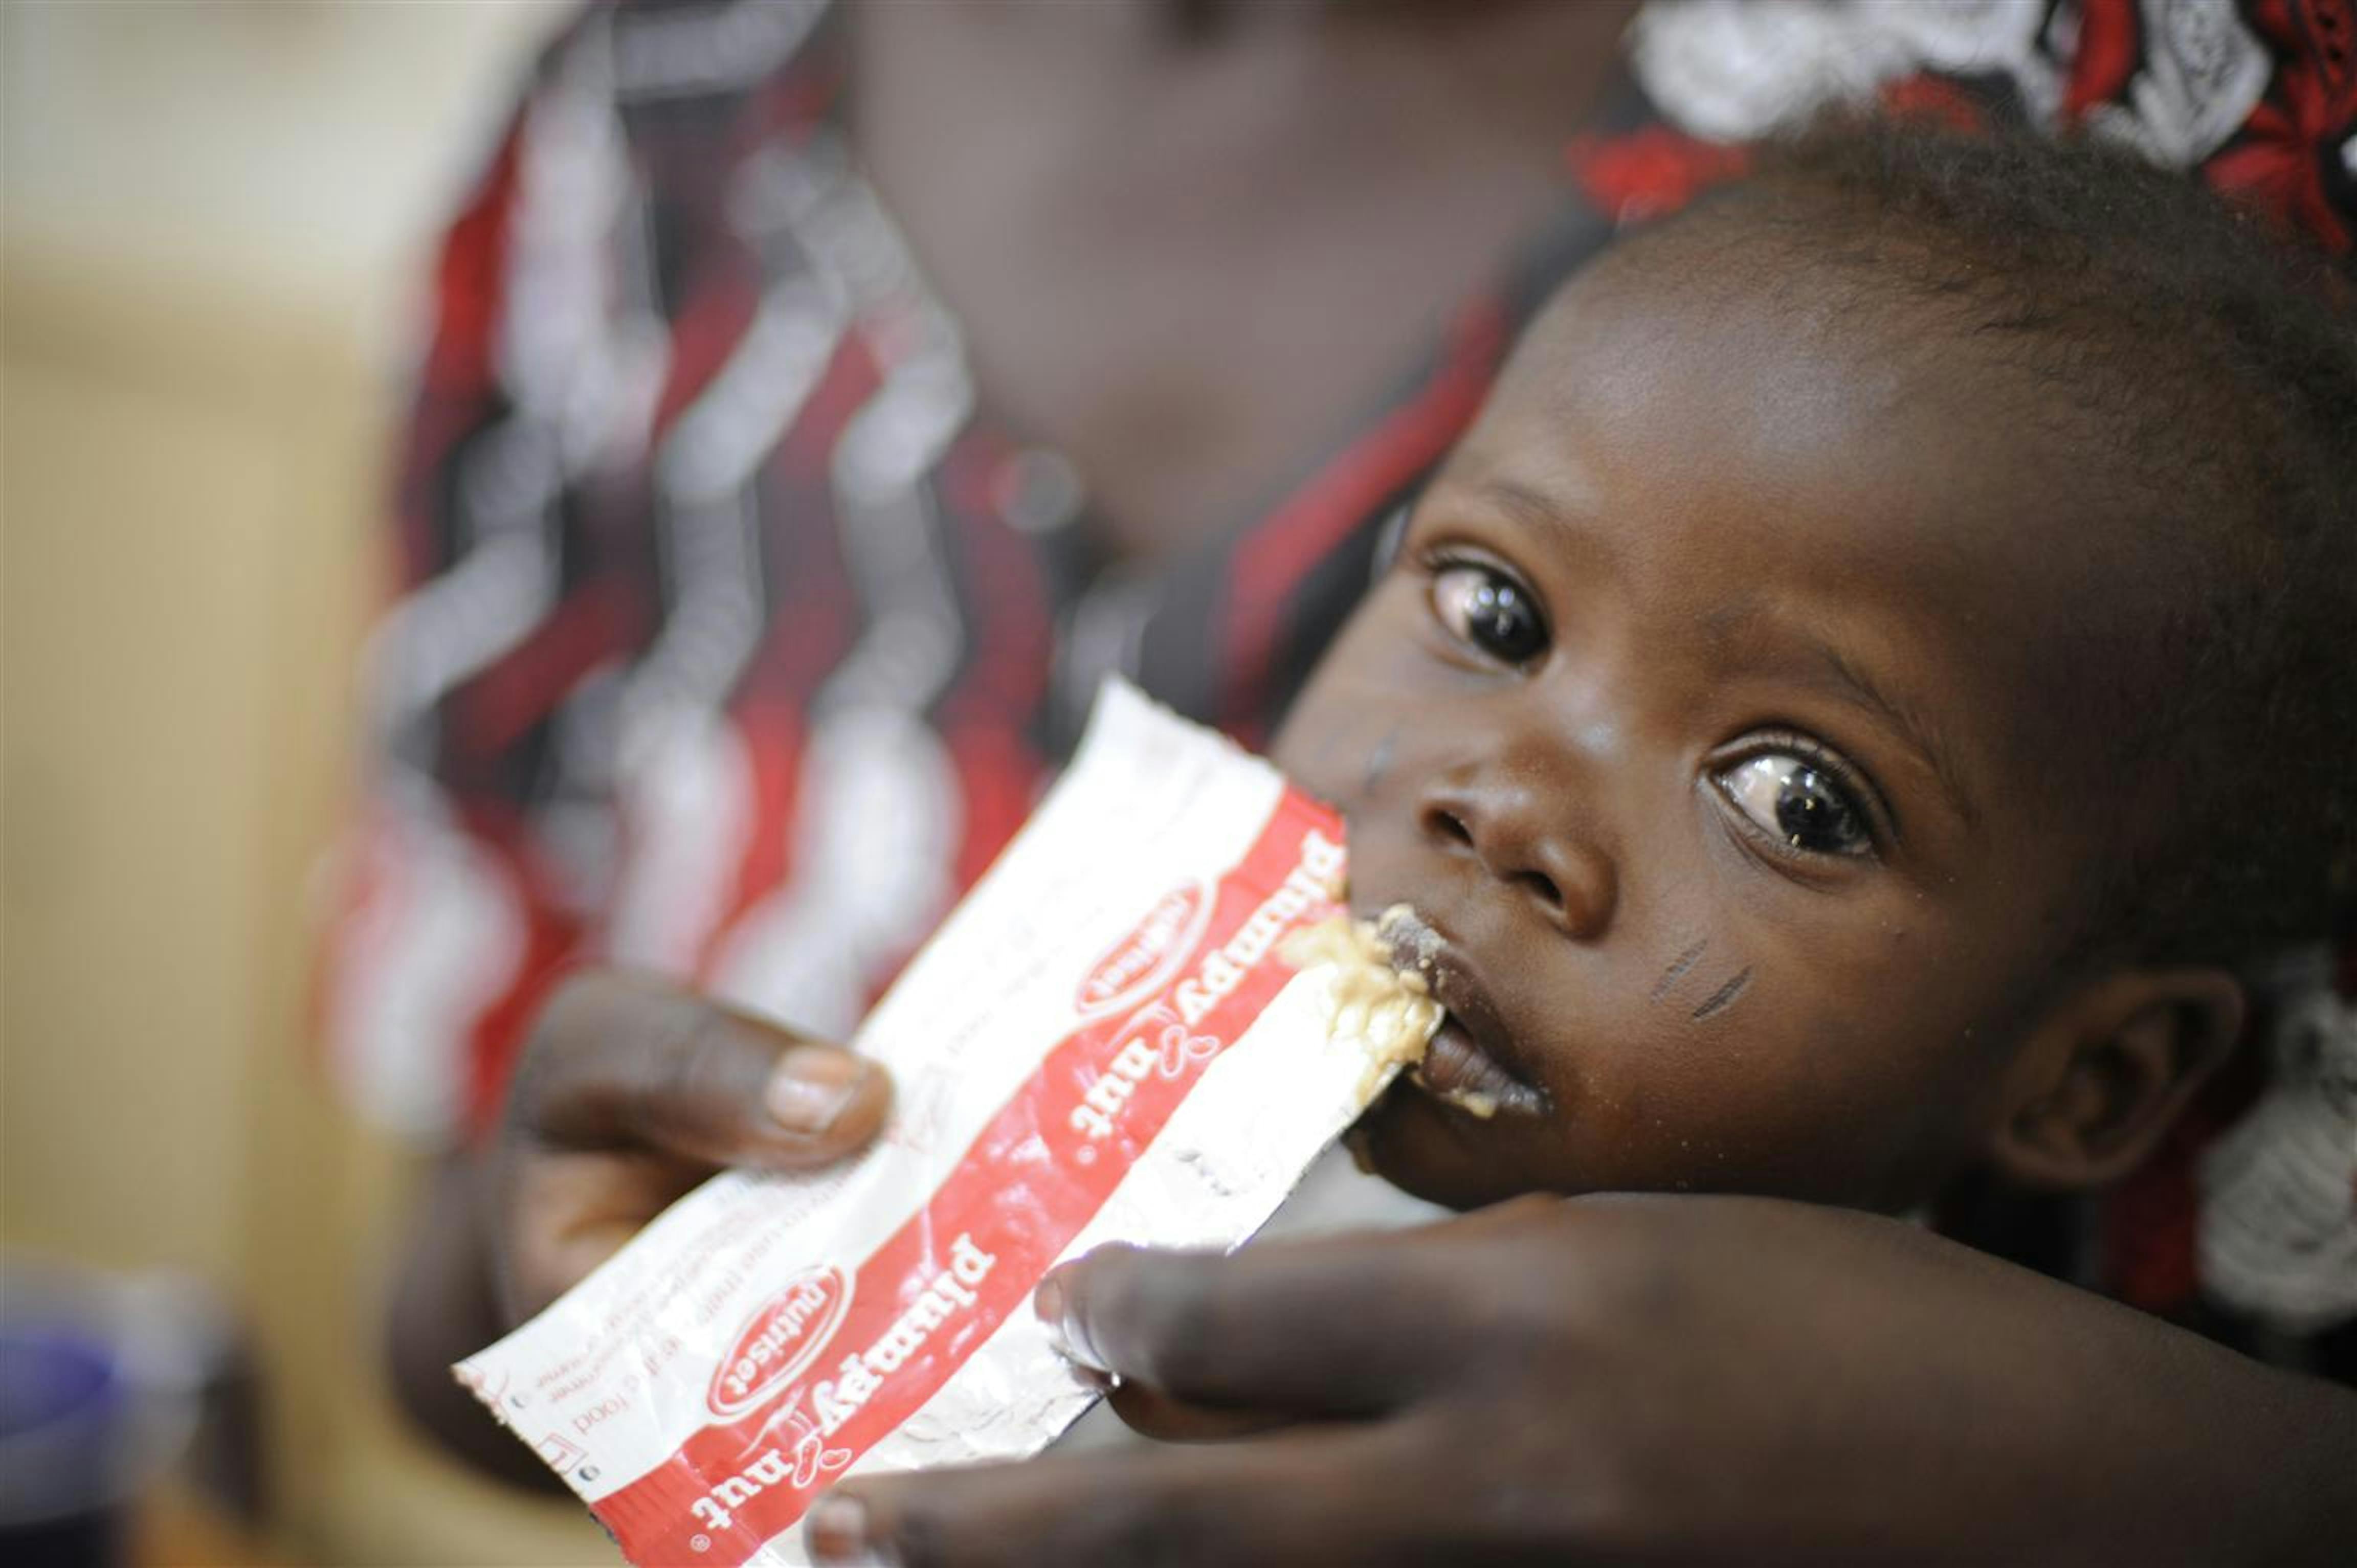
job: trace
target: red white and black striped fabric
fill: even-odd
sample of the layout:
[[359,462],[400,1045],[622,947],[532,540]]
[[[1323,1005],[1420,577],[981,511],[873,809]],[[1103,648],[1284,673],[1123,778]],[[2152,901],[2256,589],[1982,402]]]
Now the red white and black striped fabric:
[[326,1032],[336,1069],[379,1121],[448,1136],[494,1108],[522,1021],[562,966],[585,960],[661,969],[819,1032],[840,1036],[1011,833],[1068,745],[1099,674],[1118,668],[1180,710],[1259,741],[1368,580],[1383,525],[1469,420],[1523,316],[1617,226],[1666,210],[1740,164],[1737,145],[1829,98],[1971,96],[2052,124],[2086,124],[2262,201],[2338,252],[2357,233],[2357,14],[2351,0],[1875,0],[1653,5],[1631,32],[1631,82],[1566,156],[1563,221],[1515,257],[1392,389],[1372,388],[1357,437],[1306,462],[1297,489],[1259,516],[1209,521],[1201,546],[1149,576],[1092,572],[1084,498],[1060,459],[1011,439],[974,401],[959,335],[846,151],[839,38],[822,0],[692,0],[592,8],[547,51],[442,251],[431,339],[401,461],[397,533],[403,591],[376,634],[369,664],[372,779],[327,951]]

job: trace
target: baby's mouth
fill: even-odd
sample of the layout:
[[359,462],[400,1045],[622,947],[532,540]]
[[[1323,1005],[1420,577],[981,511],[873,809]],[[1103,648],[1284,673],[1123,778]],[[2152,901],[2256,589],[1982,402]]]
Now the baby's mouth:
[[1447,1013],[1421,1063],[1410,1073],[1410,1081],[1425,1092],[1459,1111],[1484,1120],[1499,1115],[1539,1116],[1550,1108],[1547,1095],[1513,1068],[1511,1043],[1483,985],[1444,935],[1410,908],[1395,905],[1383,915],[1379,929],[1399,967],[1423,974]]

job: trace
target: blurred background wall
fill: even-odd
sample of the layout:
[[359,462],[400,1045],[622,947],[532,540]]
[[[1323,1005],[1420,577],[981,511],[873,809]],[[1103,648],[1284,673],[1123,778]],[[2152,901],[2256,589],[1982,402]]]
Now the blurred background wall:
[[254,1534],[169,1551],[306,1563],[612,1562],[594,1527],[568,1505],[522,1505],[453,1473],[408,1437],[378,1392],[371,1318],[411,1156],[350,1123],[315,1067],[307,1033],[310,888],[352,775],[351,660],[381,586],[382,474],[436,225],[471,174],[530,51],[565,13],[537,0],[173,0],[155,5],[0,0],[0,723],[5,723],[5,909],[0,954],[0,1245],[117,1271],[174,1270],[209,1283],[253,1336],[262,1364],[271,1504]]

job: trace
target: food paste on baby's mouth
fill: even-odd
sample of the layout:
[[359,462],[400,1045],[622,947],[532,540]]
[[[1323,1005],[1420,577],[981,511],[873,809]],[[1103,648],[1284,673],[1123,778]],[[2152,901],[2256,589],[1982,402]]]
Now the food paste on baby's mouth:
[[1431,929],[1404,903],[1392,906],[1375,922],[1339,916],[1301,929],[1288,939],[1281,956],[1299,968],[1330,962],[1336,969],[1329,1003],[1329,1036],[1339,1038],[1356,1036],[1365,1047],[1368,1063],[1361,1081],[1361,1098],[1371,1101],[1395,1069],[1411,1068],[1421,1059],[1446,1015],[1424,971],[1430,964],[1429,953],[1419,951],[1415,968],[1394,967],[1402,944],[1394,932],[1411,928],[1426,933]]
[[[1445,938],[1408,903],[1399,903],[1385,908],[1373,928],[1393,962],[1413,966],[1407,977],[1430,991]],[[1422,1091],[1481,1121],[1494,1118],[1502,1103],[1497,1095],[1468,1087],[1437,1087],[1423,1071],[1426,1052],[1421,1049],[1409,1065],[1409,1079]],[[1444,1008],[1439,1023],[1448,1021]]]

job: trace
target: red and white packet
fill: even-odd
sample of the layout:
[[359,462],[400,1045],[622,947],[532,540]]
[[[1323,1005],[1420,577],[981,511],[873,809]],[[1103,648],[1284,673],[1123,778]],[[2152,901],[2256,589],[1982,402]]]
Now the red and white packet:
[[1109,682],[1077,758],[1027,826],[877,1007],[852,1043],[893,1073],[897,1104],[880,1143],[858,1160],[816,1177],[724,1174],[673,1207],[600,1270],[528,1324],[458,1366],[457,1375],[582,1497],[635,1564],[804,1563],[797,1523],[819,1494],[852,1474],[1028,1456],[1049,1444],[1099,1396],[1056,1352],[1028,1298],[1050,1265],[1109,1241],[1232,1248],[1253,1234],[1396,1069],[1370,1069],[1370,1042],[1329,1028],[1335,963],[1296,969],[1281,950],[1293,932],[1340,915],[1346,854],[1340,818],[1234,746]]

